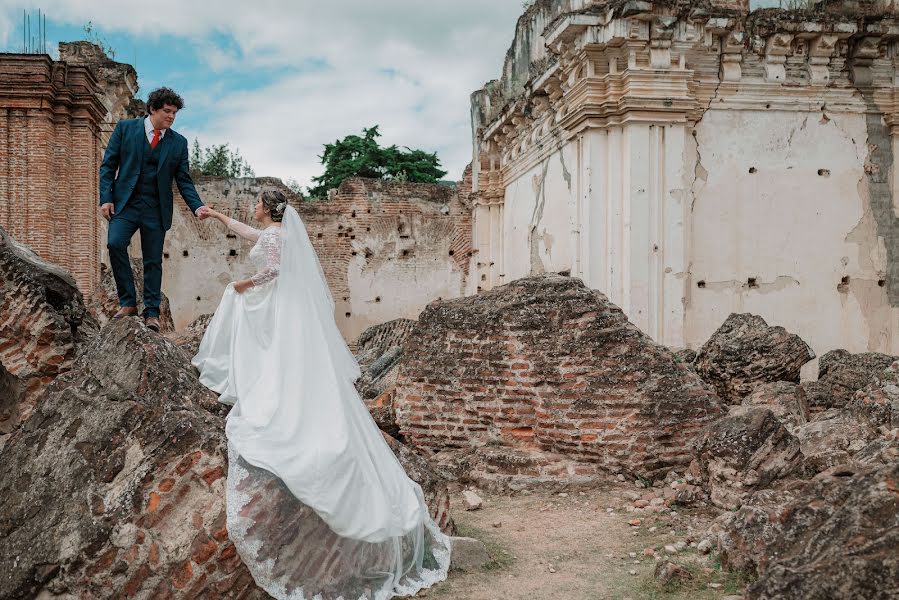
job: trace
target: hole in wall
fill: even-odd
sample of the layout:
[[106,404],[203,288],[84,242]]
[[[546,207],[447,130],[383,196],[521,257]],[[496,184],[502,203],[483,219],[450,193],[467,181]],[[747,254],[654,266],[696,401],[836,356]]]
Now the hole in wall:
[[201,301],[201,297],[199,296],[197,296],[196,299],[196,301],[199,301],[197,302]]
[[706,287],[706,282],[703,280],[701,280],[697,282],[697,287],[701,289],[705,289]]
[[343,225],[338,225],[338,231],[339,231],[344,229]]
[[750,167],[748,172],[751,174],[753,174],[757,173],[757,171],[756,167]]
[[357,256],[357,252],[356,251],[352,251],[351,254],[353,256]]
[[749,277],[747,280],[747,285],[750,289],[754,289],[759,287],[759,285],[757,281],[757,278],[753,277]]
[[883,286],[884,288],[886,284],[886,280],[885,279],[881,279],[879,280],[878,281],[878,286],[882,288]]
[[379,303],[381,302],[381,298],[378,296],[379,297],[375,297],[374,301],[377,303]]
[[406,257],[409,256],[410,252],[408,249],[406,249],[402,251],[402,256]]
[[169,253],[167,252],[163,254],[164,259],[169,259],[170,257]]
[[454,250],[449,250],[449,253],[448,251],[449,256],[454,256],[455,253]]
[[840,282],[837,287],[837,291],[840,293],[846,293],[849,291],[850,277],[848,276],[843,276]]
[[184,250],[183,253],[183,257],[188,257],[189,255],[189,254],[188,250]]
[[356,212],[355,210],[351,212],[351,218],[355,218],[356,216]]
[[346,312],[345,315],[346,318],[350,318],[351,317],[351,313],[350,312]]
[[830,170],[828,169],[818,169],[817,173],[818,173],[819,176],[825,177],[829,177],[830,175]]
[[771,108],[771,104],[769,103],[767,103],[765,107],[766,109],[770,109]]
[[230,249],[229,252],[229,256],[233,257],[237,256],[237,252],[236,249]]
[[317,235],[317,239],[322,239],[323,237],[323,233],[318,233]]

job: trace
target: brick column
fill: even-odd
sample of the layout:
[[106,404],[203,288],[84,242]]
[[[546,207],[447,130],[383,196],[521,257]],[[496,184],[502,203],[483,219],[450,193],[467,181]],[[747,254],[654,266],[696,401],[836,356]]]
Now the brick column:
[[100,151],[99,125],[107,112],[98,98],[100,87],[95,76],[88,67],[55,62],[46,55],[0,54],[0,202],[0,224],[17,240],[28,245],[44,259],[71,271],[83,293],[91,292],[99,281],[98,167]]

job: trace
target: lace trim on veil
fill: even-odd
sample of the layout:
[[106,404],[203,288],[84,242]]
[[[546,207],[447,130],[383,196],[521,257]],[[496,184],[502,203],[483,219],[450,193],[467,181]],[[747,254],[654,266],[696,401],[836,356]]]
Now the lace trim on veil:
[[[251,473],[235,448],[229,442],[228,447],[229,469],[227,479],[226,511],[228,532],[231,540],[257,584],[278,600],[326,600],[322,593],[308,598],[302,588],[297,588],[289,584],[289,573],[279,577],[275,574],[276,562],[273,558],[266,559],[259,556],[265,542],[251,537],[250,532],[254,520],[240,513],[254,500],[254,495],[241,488],[241,484],[249,480]],[[414,565],[389,587],[385,586],[371,594],[364,593],[357,598],[331,597],[327,600],[387,600],[395,596],[411,596],[446,579],[449,568],[451,549],[451,539],[441,532],[436,522],[429,517],[424,519],[423,526],[434,541],[427,548],[436,563],[436,567],[430,569],[423,567],[415,571]],[[305,543],[315,543],[314,539]]]

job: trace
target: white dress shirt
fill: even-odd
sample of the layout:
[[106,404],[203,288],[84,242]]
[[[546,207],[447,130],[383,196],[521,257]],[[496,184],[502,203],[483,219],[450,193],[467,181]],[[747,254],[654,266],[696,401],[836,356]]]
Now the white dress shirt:
[[[153,134],[154,128],[148,115],[144,120],[145,130],[148,142],[152,144]],[[161,129],[159,141],[161,142],[165,135],[168,129]],[[205,206],[200,206],[195,213],[199,217],[199,211]]]
[[[145,130],[148,142],[152,143],[153,135],[154,128],[150,119],[149,116],[144,119]],[[160,131],[160,141],[163,139],[167,131],[165,128]]]

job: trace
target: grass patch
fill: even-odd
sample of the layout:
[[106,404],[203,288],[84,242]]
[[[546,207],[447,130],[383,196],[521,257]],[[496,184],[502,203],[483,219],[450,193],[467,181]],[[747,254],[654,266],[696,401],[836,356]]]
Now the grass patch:
[[[722,569],[720,562],[716,560],[706,569],[699,563],[683,559],[689,557],[681,555],[682,560],[674,561],[680,566],[689,572],[692,577],[688,580],[676,580],[663,587],[658,585],[651,574],[641,581],[638,588],[643,597],[649,600],[684,600],[688,599],[705,600],[711,600],[719,598],[723,595],[740,595],[752,579],[740,571],[729,571]],[[721,588],[715,589],[707,587],[709,583],[721,584]]]

